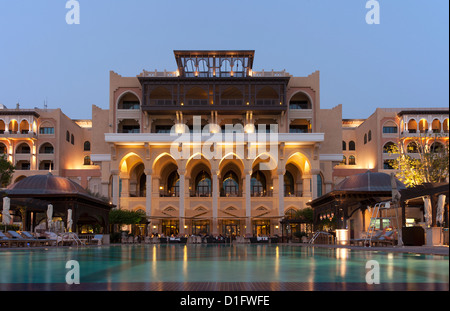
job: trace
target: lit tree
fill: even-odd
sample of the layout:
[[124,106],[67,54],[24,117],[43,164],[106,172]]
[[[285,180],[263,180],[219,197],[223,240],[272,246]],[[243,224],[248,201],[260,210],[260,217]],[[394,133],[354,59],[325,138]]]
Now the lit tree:
[[439,135],[433,136],[422,136],[410,138],[404,138],[400,140],[399,145],[393,145],[389,148],[388,152],[392,154],[398,154],[397,159],[389,161],[392,168],[398,170],[396,177],[403,182],[406,186],[411,187],[425,183],[438,183],[448,180],[449,174],[449,145],[448,140],[445,144],[438,140]]
[[15,168],[7,159],[5,154],[4,154],[0,156],[0,187],[5,187],[9,185],[10,183],[15,170]]

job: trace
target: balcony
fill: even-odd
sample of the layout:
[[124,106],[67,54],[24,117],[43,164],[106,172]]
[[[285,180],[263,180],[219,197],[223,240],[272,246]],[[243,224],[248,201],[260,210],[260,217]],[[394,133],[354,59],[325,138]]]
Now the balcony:
[[4,138],[23,139],[37,139],[37,135],[35,132],[29,131],[25,131],[21,132],[17,131],[0,131],[0,138],[4,137]]

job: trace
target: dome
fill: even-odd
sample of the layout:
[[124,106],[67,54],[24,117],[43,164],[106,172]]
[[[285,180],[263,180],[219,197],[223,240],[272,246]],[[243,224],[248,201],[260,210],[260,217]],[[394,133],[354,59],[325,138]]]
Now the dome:
[[[363,191],[361,192],[370,191],[392,191],[391,176],[385,173],[367,171],[367,172],[360,174],[349,176],[344,180],[336,186],[335,190],[344,191]],[[406,189],[406,187],[403,183],[396,179],[397,187],[398,190]]]
[[16,183],[9,185],[6,191],[7,193],[16,195],[25,194],[50,195],[66,195],[81,194],[79,195],[89,196],[89,193],[81,186],[75,182],[69,179],[62,177],[55,176],[50,173],[44,175],[36,175],[27,177]]

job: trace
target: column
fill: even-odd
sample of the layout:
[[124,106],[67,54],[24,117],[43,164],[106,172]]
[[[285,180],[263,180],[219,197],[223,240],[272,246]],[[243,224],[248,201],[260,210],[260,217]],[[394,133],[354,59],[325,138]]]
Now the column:
[[180,234],[185,234],[185,227],[184,229],[185,223],[185,217],[184,219],[185,213],[185,170],[183,169],[178,169],[179,179],[179,185],[180,189],[179,198],[179,230]]
[[252,170],[249,170],[245,172],[245,194],[246,222],[246,235],[252,235],[252,231],[251,212],[251,178]]
[[306,197],[310,197],[312,196],[311,181],[311,175],[306,175],[306,174],[302,176],[303,182],[303,196]]
[[146,216],[151,216],[152,202],[152,170],[150,169],[145,169],[144,172],[146,175]]
[[213,218],[212,225],[212,229],[211,231],[213,235],[218,235],[218,223],[217,219],[218,215],[218,208],[219,186],[219,177],[220,171],[217,170],[212,172],[212,212]]
[[113,177],[112,182],[113,183],[112,188],[113,196],[112,201],[113,205],[115,205],[119,210],[119,174],[118,170],[112,170],[111,173]]
[[311,179],[312,187],[311,186],[312,190],[312,197],[313,199],[317,198],[318,191],[317,186],[317,174],[313,174]]
[[279,202],[278,206],[279,210],[279,216],[284,216],[284,201],[285,197],[284,192],[284,178],[285,170],[281,169],[278,169],[278,192]]

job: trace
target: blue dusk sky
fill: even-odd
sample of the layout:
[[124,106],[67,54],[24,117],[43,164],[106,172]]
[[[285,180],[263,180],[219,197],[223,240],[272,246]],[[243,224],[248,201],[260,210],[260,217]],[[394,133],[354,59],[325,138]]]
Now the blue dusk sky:
[[285,70],[294,76],[306,76],[319,69],[321,76],[321,108],[328,108],[343,104],[343,118],[367,118],[379,107],[449,107],[449,0],[420,1],[416,0],[380,0],[380,25],[366,24],[366,0],[333,1],[329,0],[158,0],[80,0],[80,25],[66,24],[66,0],[0,0],[0,103],[14,109],[18,101],[22,108],[43,108],[44,100],[48,100],[48,108],[60,108],[72,119],[90,119],[93,104],[105,109],[109,107],[109,71],[113,70],[123,76],[136,76],[144,70],[177,70],[172,50],[225,50],[240,49],[255,50],[254,70]]

